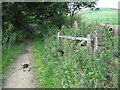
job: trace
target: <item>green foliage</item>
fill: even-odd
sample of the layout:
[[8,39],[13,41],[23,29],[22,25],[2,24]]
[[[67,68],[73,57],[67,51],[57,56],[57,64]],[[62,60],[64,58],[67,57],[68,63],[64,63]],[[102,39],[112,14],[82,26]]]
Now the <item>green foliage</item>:
[[68,17],[66,16],[62,16],[56,15],[55,17],[51,18],[51,20],[52,24],[58,26],[59,28],[63,27],[61,26],[64,25],[66,21],[64,20]]
[[16,43],[23,42],[26,38],[26,34],[23,33],[23,31],[17,30],[15,31],[17,32],[12,32],[13,28],[14,29],[12,25],[13,24],[8,24],[8,29],[6,26],[6,30],[8,31],[4,32],[3,30],[2,34],[3,32],[2,36],[2,40],[3,50],[4,52],[4,49],[9,48],[13,45],[17,44],[15,43],[18,42]]
[[[35,60],[35,64],[36,64],[34,68],[35,68],[36,75],[35,73],[35,75],[38,80],[39,77],[39,81],[43,81],[44,75],[44,70],[48,67],[44,66],[44,65],[42,61],[42,57],[41,57],[43,54],[42,49],[43,51],[44,46],[44,42],[43,44],[42,39],[41,41],[39,37],[36,37],[34,40],[33,45],[34,50],[33,48],[34,57],[33,57]],[[37,87],[41,86],[39,84],[38,83]]]
[[23,52],[25,44],[23,42],[22,44],[18,43],[19,44],[13,45],[9,48],[4,48],[2,51],[2,73],[5,74],[6,72],[7,70],[8,72],[8,65],[14,62],[20,53],[21,54]]
[[[9,44],[15,44],[13,43],[24,41],[24,39],[31,37],[32,37],[35,32],[35,28],[36,29],[40,26],[42,27],[44,23],[46,25],[44,26],[45,28],[48,24],[45,23],[50,22],[49,25],[50,26],[52,24],[59,26],[60,28],[63,23],[64,25],[64,20],[62,16],[63,15],[65,15],[66,16],[68,12],[68,8],[67,3],[63,2],[59,3],[55,2],[33,2],[35,3],[28,2],[30,3],[22,2],[5,2],[3,3],[2,4],[3,10],[2,14],[3,18],[2,22],[3,26],[2,30],[3,32],[3,43],[4,45]],[[47,31],[44,31],[46,32],[39,30],[44,33],[42,34],[47,34]]]
[[[4,44],[8,43],[12,44],[20,41],[20,42],[27,38],[32,37],[32,34],[34,34],[36,28],[40,26],[41,26],[41,28],[48,28],[48,24],[50,27],[54,25],[55,26],[59,26],[57,27],[61,28],[61,26],[66,24],[67,26],[71,25],[71,18],[68,19],[67,16],[71,9],[69,8],[69,4],[71,3],[65,2],[33,2],[35,3],[28,2],[30,3],[22,2],[5,2],[3,3],[2,4],[3,10],[2,14],[3,18],[2,22],[3,26],[3,38]],[[77,9],[75,8],[86,7],[93,7],[95,3],[94,2],[86,3],[77,2],[71,7],[75,10]],[[48,29],[47,29],[44,31],[40,29],[39,31],[42,32],[42,36],[47,34],[48,31],[49,33]],[[68,23],[69,21],[69,25]],[[34,28],[33,26],[34,24]]]
[[0,69],[3,69],[1,70],[0,71],[0,83],[3,83],[5,79],[4,76],[9,70],[9,66],[10,64],[15,62],[15,61],[18,57],[23,51],[25,46],[25,43],[18,43],[10,46],[9,44],[8,46],[6,45],[2,46],[2,50],[0,47],[2,53],[1,57],[2,55],[2,61],[1,62],[3,63],[0,63],[0,67],[2,67]]
[[[82,7],[94,7],[95,2],[91,3],[77,3],[73,3],[73,12],[70,13],[69,9],[67,5],[69,3],[40,2],[42,3],[25,3],[27,2],[22,3],[18,3],[14,2],[14,3],[9,2],[7,3],[3,3],[3,35],[2,39],[3,48],[2,53],[3,51],[3,73],[7,71],[8,67],[7,66],[15,60],[17,56],[21,53],[24,48],[24,44],[19,44],[18,42],[22,43],[25,39],[29,37],[34,36],[36,37],[34,41],[34,53],[35,57],[34,57],[36,65],[35,66],[36,73],[36,77],[38,81],[38,87],[56,88],[94,88],[118,87],[117,86],[117,76],[118,58],[119,56],[117,52],[117,47],[118,37],[114,35],[114,31],[108,31],[108,29],[104,27],[98,25],[86,24],[83,20],[82,16],[74,15],[73,15],[75,10]],[[63,35],[67,36],[86,37],[88,33],[89,34],[94,34],[94,30],[99,30],[103,32],[102,40],[102,44],[104,44],[104,47],[99,48],[95,57],[93,53],[88,52],[87,48],[85,47],[86,43],[83,44],[83,47],[79,45],[79,41],[73,40],[69,40],[65,39],[57,40],[57,33],[60,32],[62,36]],[[72,24],[75,20],[78,24],[78,27],[76,27]],[[67,15],[68,13],[72,14],[68,17]]]
[[[43,43],[38,42],[40,39],[35,40],[36,43],[34,43],[35,55],[37,63],[41,63],[42,63],[43,66],[42,70],[40,64],[36,67],[41,70],[38,71],[37,72],[39,73],[38,76],[39,79],[43,79],[42,81],[38,82],[38,87],[56,88],[98,88],[117,87],[117,72],[118,64],[117,66],[118,61],[118,57],[116,56],[117,50],[117,43],[114,42],[118,42],[117,36],[115,36],[113,32],[108,31],[107,28],[99,26],[100,25],[87,25],[87,24],[83,22],[83,24],[81,21],[78,28],[69,28],[65,27],[60,30],[57,28],[52,28],[52,30],[60,31],[61,35],[71,36],[86,37],[87,34],[94,34],[94,30],[99,30],[103,32],[102,41],[102,42],[105,46],[101,48],[99,48],[97,53],[95,57],[93,53],[88,52],[87,48],[84,45],[83,47],[79,46],[78,45],[79,42],[74,40],[69,40],[65,39],[57,40],[57,32],[54,32],[54,34],[49,34],[49,37],[46,37]],[[43,47],[42,45],[42,49],[39,48],[41,48],[41,44],[45,46]],[[40,72],[42,72],[42,76],[41,74]],[[64,52],[64,54],[61,53]]]

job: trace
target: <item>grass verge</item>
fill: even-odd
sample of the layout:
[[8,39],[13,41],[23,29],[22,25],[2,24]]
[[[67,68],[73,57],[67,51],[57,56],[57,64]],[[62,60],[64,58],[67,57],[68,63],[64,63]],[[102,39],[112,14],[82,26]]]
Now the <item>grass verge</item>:
[[35,66],[34,69],[36,73],[37,83],[37,87],[41,87],[42,78],[43,78],[44,67],[42,61],[43,47],[44,47],[43,43],[44,44],[40,39],[41,38],[36,37],[34,40],[33,45],[34,50],[33,48],[33,50],[35,62]]
[[0,70],[0,77],[1,75],[0,79],[1,83],[0,81],[1,85],[3,83],[5,78],[1,76],[4,76],[7,72],[9,69],[9,67],[8,66],[14,62],[15,62],[15,61],[22,52],[23,52],[25,45],[24,43],[21,43],[13,45],[8,48],[4,48],[4,45],[3,48],[5,49],[2,49],[2,56],[1,54],[2,58],[2,63],[0,63],[0,67],[3,67],[1,69],[3,70]]
[[52,70],[53,69],[44,62],[44,56],[43,58],[44,54],[44,51],[45,53],[44,48],[44,43],[40,38],[36,37],[34,40],[33,44],[34,50],[33,48],[34,52],[33,50],[34,54],[35,63],[36,67],[35,65],[34,69],[36,73],[37,83],[37,87],[44,88],[55,88],[56,86],[54,82],[55,82],[54,76]]
[[[15,62],[15,61],[19,55],[23,52],[25,45],[26,44],[23,43],[19,44],[13,45],[9,48],[5,48],[3,52],[2,50],[2,74],[5,74],[6,72],[6,70],[7,72],[9,68],[8,67],[11,63]],[[3,45],[3,47],[4,47],[4,46]]]

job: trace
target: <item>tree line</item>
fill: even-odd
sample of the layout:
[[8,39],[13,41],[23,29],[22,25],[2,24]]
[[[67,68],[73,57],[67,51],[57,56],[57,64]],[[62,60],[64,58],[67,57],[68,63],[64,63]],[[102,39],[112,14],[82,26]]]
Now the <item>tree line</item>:
[[[3,24],[2,30],[3,34],[3,38],[8,36],[8,40],[6,41],[9,41],[11,34],[15,33],[26,36],[24,38],[30,35],[31,32],[33,35],[33,31],[34,33],[33,27],[42,26],[46,24],[47,23],[51,23],[51,25],[55,25],[59,27],[59,28],[63,25],[65,21],[65,17],[63,16],[68,16],[69,13],[71,17],[71,20],[75,14],[77,10],[81,10],[83,8],[91,7],[95,7],[96,2],[3,2],[2,5],[2,26]],[[20,36],[14,41],[21,41]],[[16,37],[18,36],[17,34]]]

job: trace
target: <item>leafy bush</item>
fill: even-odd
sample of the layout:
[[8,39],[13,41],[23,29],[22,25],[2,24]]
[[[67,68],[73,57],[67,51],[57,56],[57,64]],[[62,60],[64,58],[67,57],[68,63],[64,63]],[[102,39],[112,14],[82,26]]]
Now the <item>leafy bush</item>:
[[3,73],[1,74],[5,74],[8,69],[8,65],[15,61],[19,54],[21,54],[25,46],[24,43],[25,37],[26,39],[26,34],[22,32],[24,32],[24,30],[22,31],[23,30],[19,30],[12,25],[11,23],[5,22],[4,21],[4,25],[5,25],[3,30],[2,31],[2,72],[0,72],[0,74]]
[[[111,31],[111,32],[105,27],[104,27],[97,25],[88,25],[83,22],[83,23],[80,24],[78,28],[69,28],[65,27],[60,30],[57,28],[52,28],[51,31],[54,30],[56,31],[53,33],[50,32],[49,36],[45,38],[44,42],[44,46],[42,50],[42,51],[36,48],[36,50],[37,55],[40,55],[37,52],[38,51],[42,52],[43,54],[39,57],[41,57],[40,63],[41,61],[44,67],[43,69],[44,71],[42,75],[43,75],[43,80],[44,81],[40,82],[40,86],[51,88],[76,88],[98,88],[113,87],[117,87],[117,72],[118,64],[117,66],[118,61],[117,52],[117,44],[118,40],[116,35],[113,34],[115,33]],[[94,53],[92,53],[88,52],[88,50],[85,46],[83,47],[78,45],[79,41],[73,40],[63,39],[57,40],[57,31],[60,31],[61,35],[69,36],[86,37],[87,34],[94,34],[95,29],[96,30],[98,30],[102,31],[102,38],[101,36],[103,47],[99,47],[98,51],[95,57]],[[39,62],[39,59],[35,59]],[[38,68],[40,68],[39,65]]]

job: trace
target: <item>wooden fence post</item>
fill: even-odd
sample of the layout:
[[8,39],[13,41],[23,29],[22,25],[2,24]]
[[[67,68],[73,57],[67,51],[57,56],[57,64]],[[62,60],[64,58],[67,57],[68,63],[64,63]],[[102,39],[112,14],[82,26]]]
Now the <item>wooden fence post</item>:
[[102,31],[96,30],[98,31],[93,31],[95,32],[94,39],[94,54],[96,54],[98,47],[98,46],[102,46],[102,42],[101,44],[102,40],[101,41],[102,36]]
[[91,40],[91,34],[88,34],[87,37],[88,38],[87,43],[88,50],[91,52],[92,50],[92,44],[90,38]]
[[60,32],[58,32],[58,41],[60,39],[59,36],[60,36]]
[[95,54],[98,48],[98,39],[96,35],[94,37],[94,52]]
[[97,44],[98,46],[102,46],[102,42],[101,44],[102,40],[102,31],[98,30],[97,31],[93,31],[95,32],[95,36],[97,37]]

